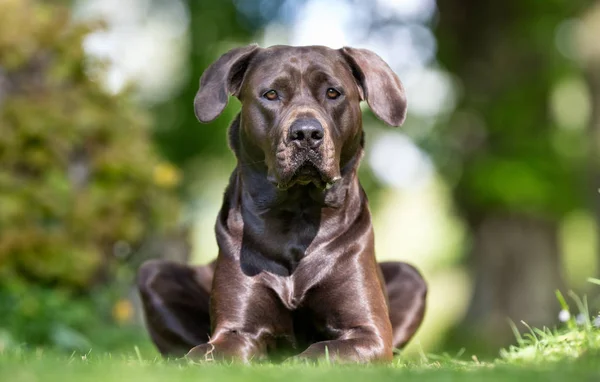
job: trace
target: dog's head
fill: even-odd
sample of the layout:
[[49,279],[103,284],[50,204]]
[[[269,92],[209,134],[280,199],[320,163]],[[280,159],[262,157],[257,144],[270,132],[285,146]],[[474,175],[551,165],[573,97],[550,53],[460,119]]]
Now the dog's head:
[[362,125],[360,101],[365,99],[375,115],[389,125],[398,126],[403,123],[406,113],[406,98],[401,82],[387,64],[375,53],[364,49],[344,48],[336,50],[320,46],[299,47],[275,46],[264,49],[254,45],[231,50],[222,56],[205,71],[200,80],[200,88],[194,100],[196,117],[202,122],[210,122],[222,112],[230,94],[238,97],[242,103],[239,133],[245,146],[243,150],[255,160],[264,160],[269,179],[280,188],[286,189],[295,185],[315,184],[318,188],[324,188],[340,179],[343,168],[360,152],[362,144]]

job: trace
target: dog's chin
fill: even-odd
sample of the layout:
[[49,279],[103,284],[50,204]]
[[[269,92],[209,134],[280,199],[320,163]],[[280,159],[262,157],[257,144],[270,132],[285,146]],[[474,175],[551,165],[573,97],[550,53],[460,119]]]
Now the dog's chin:
[[312,185],[319,189],[325,190],[331,188],[341,177],[330,177],[326,175],[326,172],[318,168],[310,162],[306,162],[292,171],[288,171],[288,176],[277,179],[273,178],[272,182],[281,190],[287,190],[293,187],[303,187]]

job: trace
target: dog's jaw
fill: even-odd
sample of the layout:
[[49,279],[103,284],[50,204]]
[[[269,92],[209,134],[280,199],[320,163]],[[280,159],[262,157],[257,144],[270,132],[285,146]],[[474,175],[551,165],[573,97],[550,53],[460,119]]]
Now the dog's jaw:
[[318,150],[299,150],[282,139],[275,149],[275,159],[269,164],[267,160],[268,170],[268,180],[280,190],[286,190],[294,186],[302,186],[313,184],[318,188],[324,190],[330,188],[341,179],[339,157],[336,153],[334,144],[331,140],[326,139]]

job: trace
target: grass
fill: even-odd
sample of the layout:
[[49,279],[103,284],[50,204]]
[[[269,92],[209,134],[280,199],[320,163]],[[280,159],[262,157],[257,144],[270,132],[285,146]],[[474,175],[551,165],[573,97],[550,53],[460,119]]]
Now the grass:
[[182,361],[165,361],[157,357],[144,357],[136,347],[131,352],[116,354],[74,354],[68,356],[38,351],[9,351],[0,355],[0,381],[23,382],[50,381],[100,381],[104,382],[117,381],[171,381],[284,381],[288,382],[321,380],[350,382],[374,380],[381,381],[532,381],[595,381],[600,379],[600,330],[591,327],[580,326],[560,332],[533,330],[528,335],[519,337],[519,344],[501,352],[501,357],[490,363],[481,363],[476,358],[467,361],[446,355],[439,356],[423,355],[416,361],[397,359],[392,365],[331,365],[324,363],[317,365],[287,365],[259,364],[250,366],[218,364],[192,364]]
[[493,381],[522,380],[533,381],[598,380],[600,376],[597,354],[591,354],[575,359],[566,359],[559,362],[547,364],[516,364],[505,363],[481,364],[476,362],[434,361],[426,363],[410,364],[400,362],[387,366],[346,366],[320,365],[316,366],[298,365],[281,366],[268,364],[247,366],[232,365],[189,365],[185,363],[138,359],[135,354],[116,356],[104,355],[95,357],[91,356],[58,357],[45,354],[6,355],[0,359],[0,380],[20,382],[49,381],[100,381],[104,382],[117,381],[242,381],[310,381],[322,379],[347,382],[371,380],[384,381],[400,380],[405,381]]
[[91,353],[67,356],[50,352],[15,349],[0,352],[0,381],[22,382],[51,381],[69,382],[98,381],[107,382],[114,381],[143,382],[162,381],[176,382],[181,381],[283,381],[287,382],[325,380],[332,382],[375,381],[557,381],[600,381],[600,330],[590,318],[586,300],[571,295],[580,314],[573,316],[564,296],[556,293],[564,311],[569,312],[563,329],[555,330],[529,328],[525,335],[521,335],[514,325],[517,344],[501,351],[499,358],[491,362],[479,362],[475,356],[469,360],[461,359],[461,355],[422,355],[416,360],[409,360],[399,357],[391,365],[331,365],[326,362],[316,365],[291,364],[281,365],[270,364],[234,365],[208,363],[199,365],[181,361],[166,361],[134,346],[129,352],[98,354]]

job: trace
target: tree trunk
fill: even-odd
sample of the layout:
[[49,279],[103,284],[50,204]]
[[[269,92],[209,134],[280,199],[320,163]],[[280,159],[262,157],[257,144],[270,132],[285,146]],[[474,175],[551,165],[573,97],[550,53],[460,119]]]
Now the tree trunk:
[[[580,58],[584,64],[587,83],[590,96],[591,111],[590,122],[588,127],[589,145],[589,153],[590,157],[588,170],[590,190],[589,195],[590,207],[592,211],[596,222],[597,235],[600,239],[600,44],[597,43],[597,34],[600,33],[600,1],[596,1],[592,7],[586,12],[576,37],[577,44],[580,50]],[[597,270],[600,272],[600,245],[597,254],[598,262]]]
[[[551,142],[553,127],[547,105],[556,70],[557,55],[552,38],[556,26],[568,10],[558,3],[545,10],[546,4],[514,1],[496,2],[482,2],[475,0],[446,0],[437,2],[440,15],[437,30],[440,62],[461,80],[463,97],[450,124],[453,140],[475,136],[483,137],[476,147],[467,139],[460,143],[455,157],[461,157],[462,171],[453,190],[457,208],[470,227],[471,245],[468,259],[474,283],[474,291],[465,319],[449,337],[448,347],[466,347],[470,354],[492,353],[515,340],[510,327],[509,318],[522,329],[521,320],[532,326],[550,326],[556,322],[559,307],[554,292],[563,285],[559,266],[558,220],[568,208],[561,187],[569,190],[568,171],[560,172],[564,167]],[[548,36],[547,41],[540,39],[540,34]],[[470,126],[468,121],[482,121]]]
[[[596,237],[600,239],[600,64],[596,70],[589,69],[586,75],[592,109],[592,114],[588,129],[590,149],[590,161],[588,169],[590,190],[589,195],[589,201],[596,225]],[[598,261],[597,270],[600,271],[600,245],[597,249],[597,257]]]
[[488,214],[473,229],[473,244],[471,254],[475,284],[472,299],[463,326],[470,332],[480,338],[485,338],[489,346],[496,348],[507,345],[514,338],[507,319],[519,324],[521,320],[533,327],[541,327],[550,323],[556,318],[559,307],[555,297],[554,291],[561,286],[558,266],[559,256],[557,236],[557,227],[555,223],[525,216],[501,214]]

